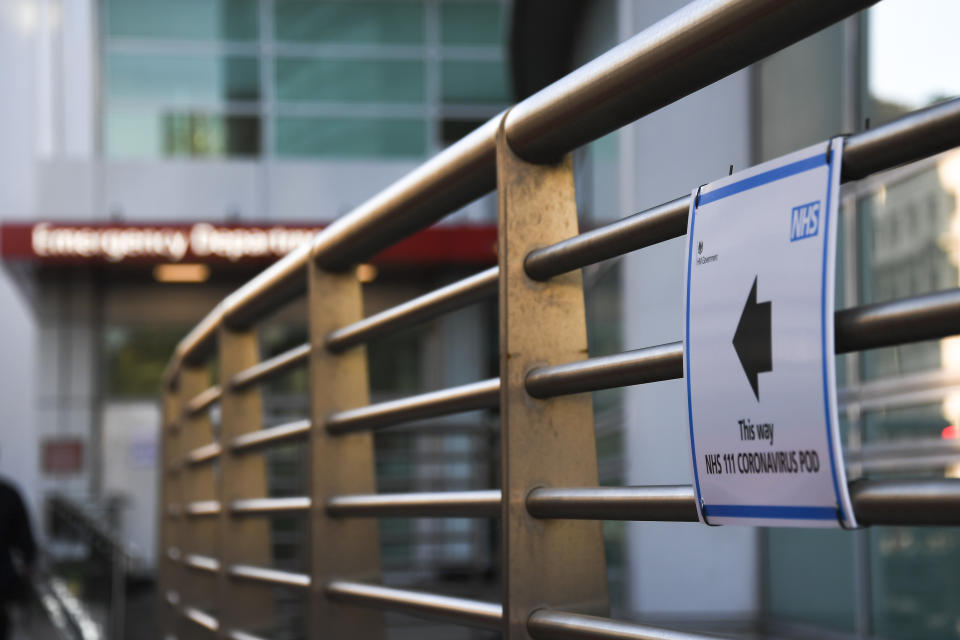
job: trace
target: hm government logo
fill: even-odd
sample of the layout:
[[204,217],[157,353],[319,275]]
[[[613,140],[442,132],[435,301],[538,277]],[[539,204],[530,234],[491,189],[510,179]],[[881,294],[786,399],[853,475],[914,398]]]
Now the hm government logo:
[[701,265],[718,261],[718,254],[703,256],[704,246],[703,241],[699,241],[697,249],[698,258],[697,256],[696,260],[696,264]]

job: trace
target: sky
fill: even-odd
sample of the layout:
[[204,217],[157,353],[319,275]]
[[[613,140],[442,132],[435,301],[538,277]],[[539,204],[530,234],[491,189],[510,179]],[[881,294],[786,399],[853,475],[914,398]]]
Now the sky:
[[871,92],[878,97],[913,108],[928,104],[932,96],[953,96],[960,95],[960,5],[960,0],[883,0],[871,9],[869,15],[869,75]]

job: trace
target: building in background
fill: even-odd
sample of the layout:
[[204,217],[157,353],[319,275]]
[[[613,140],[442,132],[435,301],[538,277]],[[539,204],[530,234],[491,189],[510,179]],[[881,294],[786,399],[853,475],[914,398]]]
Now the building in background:
[[[0,326],[3,375],[0,471],[24,487],[38,521],[53,494],[107,512],[139,566],[148,573],[155,564],[158,393],[161,374],[177,341],[222,298],[280,256],[512,103],[505,43],[510,8],[498,0],[463,2],[442,0],[321,2],[313,0],[11,0],[0,5],[0,85],[6,98],[0,109],[0,241],[2,258]],[[479,306],[370,347],[373,399],[487,378],[495,365],[496,316],[488,306]],[[495,197],[472,203],[447,221],[361,267],[368,314],[496,263]],[[490,486],[487,458],[493,416],[480,412],[446,421],[421,439],[394,433],[378,440],[381,479],[385,490],[468,489]],[[402,521],[384,533],[386,561],[399,572],[489,570],[489,524]],[[279,313],[261,334],[264,357],[305,341],[305,308],[294,305]],[[300,380],[294,377],[269,392],[263,421],[268,425],[308,415]],[[298,492],[304,465],[296,450],[280,448],[269,455],[271,494]],[[279,521],[273,534],[278,564],[290,568],[306,561],[300,523]],[[52,555],[76,553],[70,544],[51,544]],[[433,464],[413,467],[402,461],[412,455]],[[457,338],[462,332],[481,337],[467,345]]]

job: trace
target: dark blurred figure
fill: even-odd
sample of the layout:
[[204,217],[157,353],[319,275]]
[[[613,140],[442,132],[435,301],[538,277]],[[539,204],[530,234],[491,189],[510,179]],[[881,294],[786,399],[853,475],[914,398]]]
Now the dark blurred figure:
[[36,545],[33,537],[27,512],[19,491],[12,485],[0,478],[0,640],[7,640],[10,635],[10,621],[8,608],[14,603],[24,601],[27,596],[28,582],[36,557]]

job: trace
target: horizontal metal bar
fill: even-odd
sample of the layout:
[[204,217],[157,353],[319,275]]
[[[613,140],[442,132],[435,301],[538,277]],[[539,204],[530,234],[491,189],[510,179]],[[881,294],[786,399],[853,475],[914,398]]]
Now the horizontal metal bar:
[[496,295],[498,285],[499,267],[492,267],[486,270],[423,295],[332,332],[326,337],[326,348],[332,352],[339,352],[395,331],[401,328],[424,322],[438,316]]
[[267,640],[265,637],[257,636],[247,632],[234,630],[228,633],[228,637],[232,640]]
[[255,515],[306,511],[310,509],[311,503],[311,497],[287,497],[283,498],[259,498],[241,499],[233,501],[230,506],[231,512],[236,515]]
[[332,600],[364,606],[370,606],[407,613],[412,615],[448,621],[467,626],[496,630],[500,630],[503,614],[501,604],[387,587],[340,580],[328,583],[325,590],[327,596]]
[[357,495],[334,496],[327,501],[326,510],[329,515],[335,517],[494,517],[500,516],[501,494],[500,489],[488,490]]
[[526,498],[527,511],[535,518],[546,518],[692,522],[698,521],[693,488],[688,485],[669,485],[665,486],[566,488],[538,488],[531,491]]
[[531,251],[524,260],[524,269],[528,276],[534,280],[543,281],[560,274],[681,236],[686,234],[690,200],[688,195],[583,233],[555,244]]
[[[690,195],[685,195],[676,199],[573,237],[550,246],[530,251],[524,262],[525,271],[531,279],[543,281],[555,276],[686,234]],[[960,98],[911,113],[875,129],[849,136],[845,140],[841,180],[845,182],[864,177],[872,173],[924,158],[960,145]]]
[[219,622],[215,617],[195,607],[183,607],[182,612],[184,617],[201,627],[214,632],[219,631]]
[[499,377],[460,386],[339,412],[329,416],[326,427],[329,431],[337,433],[381,428],[402,422],[498,406],[500,385]]
[[281,353],[237,373],[230,380],[231,387],[238,390],[246,388],[253,384],[262,382],[267,379],[281,374],[293,368],[307,364],[310,353],[310,344],[303,344]]
[[710,640],[721,636],[704,635],[665,629],[629,622],[594,616],[558,611],[550,609],[538,609],[531,614],[527,622],[527,629],[532,638],[539,640]]
[[960,525],[960,479],[943,479],[917,480],[857,480],[850,484],[851,498],[857,520],[863,525]]
[[[549,519],[568,519],[696,521],[696,508],[693,488],[689,486],[636,487],[543,488],[533,490],[527,500],[528,510],[533,517]],[[925,479],[921,480],[856,480],[849,485],[856,519],[863,525],[960,525],[960,479]]]
[[256,431],[249,432],[235,438],[231,442],[230,447],[234,452],[238,452],[274,444],[297,438],[306,437],[309,433],[311,426],[311,421],[306,419],[296,421]]
[[186,463],[192,465],[207,462],[216,458],[221,454],[221,447],[219,443],[211,443],[197,448],[189,452],[186,457]]
[[614,355],[597,357],[571,363],[535,368],[528,372],[525,379],[526,388],[529,394],[538,398],[543,398],[603,389],[679,378],[683,377],[683,347],[680,341],[668,344],[636,350]]
[[889,302],[856,307],[835,313],[835,334],[836,352],[841,353],[895,345],[924,340],[946,337],[960,333],[960,288],[956,288]]
[[842,161],[842,176],[844,180],[853,180],[862,178],[879,171],[885,170],[939,153],[960,145],[960,99],[954,99],[943,103],[912,112],[876,128],[849,137],[845,143]]
[[209,572],[217,572],[220,568],[220,564],[218,559],[212,557],[195,554],[187,554],[184,558],[184,565],[193,569]]
[[669,16],[521,102],[509,111],[504,124],[507,140],[518,155],[532,162],[552,162],[567,152],[630,123],[745,67],[872,4],[871,0],[769,2],[765,0],[711,0],[692,3]]
[[232,565],[229,570],[230,576],[248,580],[279,585],[302,588],[309,588],[311,583],[310,575],[248,565]]
[[186,515],[195,517],[202,516],[207,516],[218,515],[220,512],[220,503],[216,500],[206,500],[187,503],[184,512]]
[[222,390],[217,384],[205,390],[189,401],[186,407],[186,414],[189,416],[194,416],[201,413],[206,410],[212,405],[220,400],[222,394]]
[[[835,350],[841,353],[945,337],[960,333],[960,288],[889,302],[848,309],[835,313]],[[683,375],[683,346],[680,341],[668,344],[575,362],[532,369],[525,379],[527,391],[534,397],[541,398],[679,378]]]

